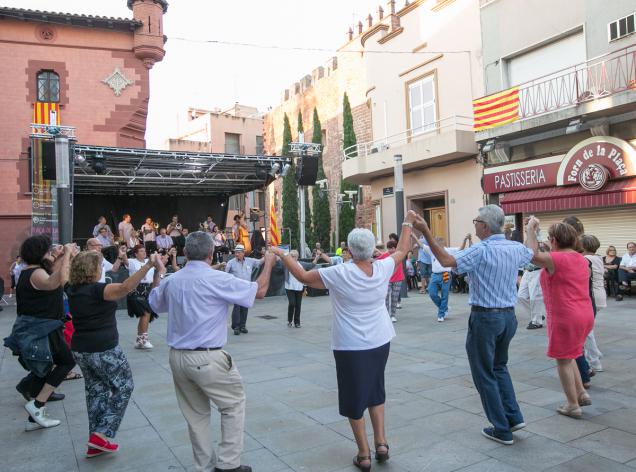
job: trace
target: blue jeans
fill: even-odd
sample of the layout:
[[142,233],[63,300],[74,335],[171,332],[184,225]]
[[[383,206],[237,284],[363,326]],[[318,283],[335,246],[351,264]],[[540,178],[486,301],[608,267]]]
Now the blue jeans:
[[466,344],[466,348],[472,376],[475,386],[479,393],[486,416],[501,437],[511,437],[510,427],[523,422],[523,417],[516,399],[513,385],[507,367],[509,345],[516,332],[517,324],[514,309],[506,309],[494,312],[479,312],[471,309]]
[[451,281],[450,273],[448,273],[448,280],[445,282],[443,277],[444,273],[433,273],[428,288],[429,295],[432,301],[434,302],[438,309],[438,317],[444,318],[446,316],[448,309],[448,298]]

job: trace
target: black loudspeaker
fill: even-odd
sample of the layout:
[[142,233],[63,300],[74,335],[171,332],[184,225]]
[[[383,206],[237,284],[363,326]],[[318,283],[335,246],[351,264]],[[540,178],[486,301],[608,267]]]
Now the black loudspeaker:
[[45,180],[56,180],[56,166],[55,143],[53,140],[42,140],[42,177]]
[[315,185],[317,177],[318,167],[318,157],[307,157],[305,156],[298,159],[297,163],[296,174],[296,182],[300,185],[304,186],[311,185]]

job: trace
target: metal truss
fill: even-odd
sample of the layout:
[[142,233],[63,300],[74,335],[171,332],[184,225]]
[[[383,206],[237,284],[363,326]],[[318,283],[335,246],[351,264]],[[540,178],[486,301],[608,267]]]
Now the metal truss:
[[104,147],[78,144],[74,146],[75,165],[74,172],[74,194],[93,195],[163,195],[186,196],[228,196],[246,192],[261,188],[273,179],[274,164],[279,163],[278,169],[291,162],[290,158],[278,156],[222,154],[218,153],[203,153],[126,148]]

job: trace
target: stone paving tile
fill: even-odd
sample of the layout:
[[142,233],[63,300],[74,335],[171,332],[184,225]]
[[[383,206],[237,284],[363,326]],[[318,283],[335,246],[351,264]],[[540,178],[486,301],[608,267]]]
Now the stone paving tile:
[[564,445],[547,438],[535,435],[523,441],[519,441],[512,446],[508,446],[488,451],[489,455],[501,461],[527,471],[542,471],[568,461],[585,454],[584,450]]
[[599,431],[606,428],[606,426],[593,423],[589,421],[582,421],[566,417],[562,415],[557,415],[528,424],[525,429],[536,434],[565,443],[569,442],[582,437]]
[[[430,301],[422,295],[404,299],[386,373],[387,403],[386,429],[392,457],[387,465],[374,465],[374,471],[389,472],[453,470],[510,472],[521,470],[541,471],[636,470],[636,456],[632,456],[636,419],[636,351],[633,347],[636,336],[635,299],[627,299],[621,304],[612,303],[599,319],[595,330],[606,370],[594,377],[590,391],[594,404],[586,409],[585,420],[574,422],[556,415],[555,408],[564,398],[553,361],[545,357],[546,332],[518,329],[510,351],[510,371],[528,428],[515,433],[515,446],[502,446],[483,437],[479,431],[488,424],[469,373],[464,343],[468,314],[465,296],[452,295],[454,308],[447,323],[436,323]],[[358,472],[350,463],[356,449],[348,421],[338,415],[336,379],[333,355],[329,349],[331,320],[327,297],[307,298],[303,304],[303,330],[289,330],[283,321],[287,303],[283,297],[260,301],[250,311],[249,336],[229,336],[227,350],[232,354],[244,379],[247,398],[246,428],[243,463],[251,463],[257,472],[310,471]],[[186,425],[177,406],[165,339],[166,317],[162,316],[150,326],[154,351],[144,352],[133,349],[136,323],[123,312],[118,315],[121,343],[133,370],[135,390],[117,440],[123,449],[116,455],[88,460],[83,457],[88,432],[83,380],[62,383],[60,390],[67,400],[47,405],[52,416],[63,420],[62,426],[49,430],[24,433],[24,402],[13,387],[25,373],[6,349],[0,350],[0,430],[1,472],[166,471],[195,470]],[[4,337],[10,330],[16,310],[11,306],[0,313],[0,332]],[[217,448],[220,434],[220,415],[213,409],[211,423],[213,445]],[[273,314],[279,318],[267,321],[256,317],[261,314]],[[367,416],[367,435],[373,444],[372,428]],[[527,314],[519,312],[520,327],[527,322]]]
[[548,469],[548,472],[629,472],[633,472],[633,469],[617,462],[592,454],[586,454],[570,461],[564,463],[552,468]]
[[453,471],[472,464],[486,460],[487,456],[468,448],[463,447],[450,440],[444,440],[428,447],[420,448],[404,453],[394,459],[397,464],[403,467],[407,470],[417,472],[423,472],[427,471],[442,472]]
[[610,428],[604,430],[584,437],[570,443],[572,445],[576,447],[593,453],[597,455],[623,463],[630,461],[636,458],[636,435]]

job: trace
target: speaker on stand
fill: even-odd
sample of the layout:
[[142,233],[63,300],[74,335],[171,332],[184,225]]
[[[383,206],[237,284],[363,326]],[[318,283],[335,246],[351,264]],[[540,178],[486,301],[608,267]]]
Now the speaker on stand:
[[296,182],[302,186],[310,186],[315,185],[317,177],[318,167],[318,156],[302,156],[297,159],[296,176]]

